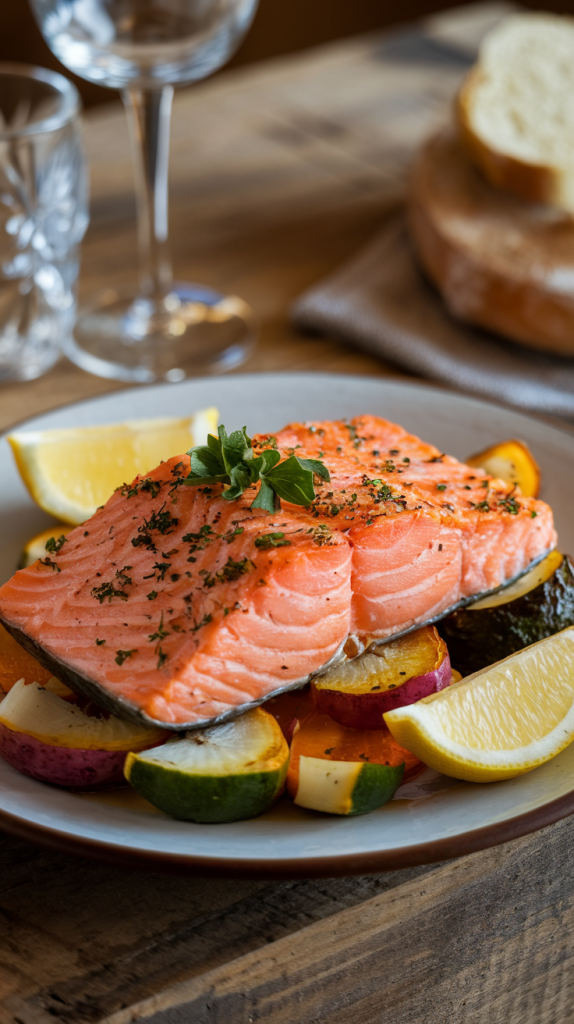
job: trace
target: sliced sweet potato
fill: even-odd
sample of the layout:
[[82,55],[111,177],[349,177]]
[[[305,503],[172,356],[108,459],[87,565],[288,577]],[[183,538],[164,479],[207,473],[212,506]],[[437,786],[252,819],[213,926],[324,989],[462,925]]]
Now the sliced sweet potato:
[[53,676],[52,672],[42,667],[38,661],[14,640],[12,636],[0,624],[0,695],[7,693],[18,680],[24,678],[28,683],[35,682],[43,685]]
[[323,812],[350,815],[369,812],[381,806],[391,798],[404,777],[412,777],[423,768],[422,762],[395,741],[387,727],[371,731],[347,729],[326,715],[317,712],[296,726],[291,744],[290,759],[287,777],[287,791],[298,805]]

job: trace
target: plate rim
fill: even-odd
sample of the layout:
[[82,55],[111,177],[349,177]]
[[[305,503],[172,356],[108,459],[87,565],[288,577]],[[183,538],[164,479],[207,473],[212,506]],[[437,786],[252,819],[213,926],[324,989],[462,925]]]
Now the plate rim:
[[18,838],[35,842],[64,854],[72,854],[126,868],[188,876],[227,878],[283,880],[303,878],[324,878],[371,874],[443,862],[491,848],[536,832],[574,813],[574,786],[569,792],[532,810],[483,827],[469,830],[457,835],[388,850],[288,859],[227,858],[194,854],[179,854],[146,849],[80,836],[46,825],[42,825],[0,809],[0,823],[6,831]]
[[[35,842],[57,851],[128,868],[166,872],[172,874],[210,877],[283,879],[333,877],[375,873],[441,862],[474,853],[533,833],[574,813],[574,780],[571,790],[532,809],[490,824],[434,840],[395,848],[329,856],[317,855],[296,858],[268,858],[220,857],[203,854],[185,854],[139,848],[132,845],[91,838],[36,822],[0,807],[0,826],[8,833],[23,840]],[[402,377],[380,377],[380,383],[400,388],[404,387],[456,397],[479,407],[504,410],[535,422],[572,440],[572,431],[567,423],[555,422],[539,414],[443,386],[438,382]],[[1,441],[11,432],[46,416],[133,392],[152,392],[159,387],[172,388],[208,379],[199,376],[174,385],[158,384],[121,388],[62,404],[18,421],[0,432]],[[246,378],[263,377],[284,379],[288,376],[309,379],[333,378],[343,381],[374,381],[370,375],[322,371],[263,371],[246,374],[234,373],[223,379],[240,383]]]
[[347,373],[325,370],[284,370],[278,371],[263,370],[246,373],[232,372],[220,378],[206,376],[190,377],[177,383],[159,382],[143,385],[134,384],[63,403],[35,414],[16,420],[0,431],[0,440],[5,439],[9,433],[24,427],[32,421],[91,403],[97,404],[114,396],[120,396],[130,393],[148,393],[160,388],[171,389],[184,388],[186,384],[216,380],[223,382],[263,377],[284,379],[289,376],[307,378],[332,378],[342,381],[367,381],[371,384],[375,381],[399,387],[411,387],[425,391],[439,392],[449,397],[456,397],[477,405],[489,407],[496,410],[502,409],[523,418],[532,420],[569,438],[574,437],[574,423],[539,411],[523,409],[507,402],[490,400],[477,394],[450,387],[443,382],[431,379],[411,378],[405,375],[376,377],[363,373]]

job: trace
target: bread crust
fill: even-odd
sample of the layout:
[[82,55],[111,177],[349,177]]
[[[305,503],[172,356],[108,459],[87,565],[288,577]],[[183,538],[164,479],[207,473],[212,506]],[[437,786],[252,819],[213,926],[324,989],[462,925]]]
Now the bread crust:
[[506,190],[527,201],[554,205],[574,213],[574,197],[569,186],[567,175],[558,168],[527,162],[490,146],[473,128],[472,109],[475,94],[487,76],[478,63],[468,73],[455,99],[455,115],[461,139],[472,158],[490,183],[496,187]]
[[412,175],[408,208],[410,230],[420,264],[439,290],[453,315],[535,348],[568,356],[574,354],[574,220],[562,211],[523,202],[492,187],[477,171],[453,129],[448,129],[433,137],[422,149]]

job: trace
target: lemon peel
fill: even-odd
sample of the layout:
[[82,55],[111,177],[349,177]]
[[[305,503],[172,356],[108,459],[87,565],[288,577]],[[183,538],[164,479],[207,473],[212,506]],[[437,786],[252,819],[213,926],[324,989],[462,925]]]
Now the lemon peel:
[[216,430],[219,416],[217,409],[208,408],[185,418],[168,417],[127,421],[122,424],[37,431],[17,431],[7,436],[21,476],[32,497],[40,507],[63,522],[78,525],[93,515],[97,508],[106,502],[116,487],[133,480],[135,476],[149,472],[162,461],[189,450],[193,446],[205,442],[208,433]]
[[502,661],[412,705],[387,712],[383,717],[395,739],[431,767],[449,776],[473,782],[490,782],[511,778],[529,771],[554,757],[574,740],[574,628],[570,627],[520,651]]

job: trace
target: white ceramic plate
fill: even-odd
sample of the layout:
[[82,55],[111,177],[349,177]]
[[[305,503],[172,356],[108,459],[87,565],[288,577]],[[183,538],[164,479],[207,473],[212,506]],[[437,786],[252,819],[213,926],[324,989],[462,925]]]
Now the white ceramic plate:
[[[0,760],[0,826],[20,836],[111,861],[201,873],[286,877],[354,873],[402,867],[456,856],[528,833],[574,811],[574,744],[547,765],[511,781],[479,786],[450,780],[431,771],[399,789],[394,800],[379,811],[357,818],[342,818],[301,810],[286,799],[259,819],[224,825],[197,825],[168,819],[125,789],[115,794],[80,796],[25,778]],[[543,470],[543,497],[554,509],[562,551],[574,551],[574,440],[571,435],[515,412],[429,386],[376,379],[322,374],[262,374],[190,381],[180,384],[130,390],[70,406],[29,421],[25,426],[36,429],[117,422],[126,418],[188,414],[201,407],[216,405],[228,430],[246,424],[248,431],[277,430],[292,420],[347,417],[367,412],[387,417],[460,459],[506,437],[520,437],[530,445]],[[50,524],[50,518],[34,506],[18,477],[6,439],[0,438],[0,581],[12,575],[21,547],[28,538]]]

